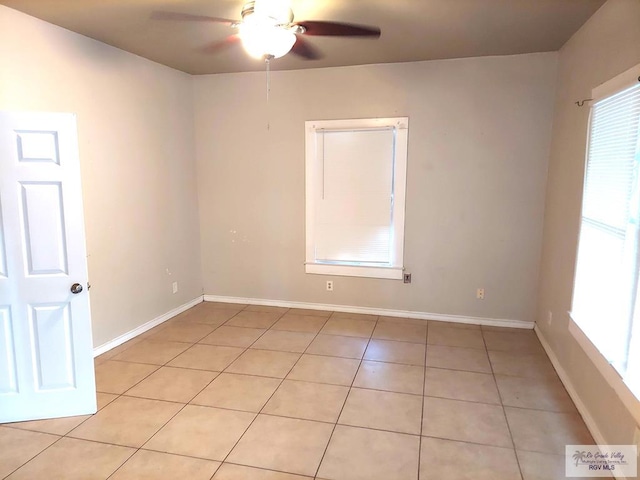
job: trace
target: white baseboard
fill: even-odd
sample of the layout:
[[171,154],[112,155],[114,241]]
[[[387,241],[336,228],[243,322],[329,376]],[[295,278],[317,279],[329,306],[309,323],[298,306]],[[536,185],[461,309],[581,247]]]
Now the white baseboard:
[[536,325],[534,329],[541,343],[560,379],[583,419],[587,427],[597,444],[608,444],[600,431],[595,421],[584,403],[579,396],[568,375],[560,363],[540,329]]
[[354,313],[418,319],[491,326],[527,329],[534,329],[534,323],[517,320],[453,315],[411,311],[339,305],[309,303],[278,300],[271,300],[250,298],[209,295],[204,295],[204,301],[240,304],[247,304],[293,308],[298,308],[316,310],[325,310],[349,313]]
[[200,303],[203,301],[203,296],[199,296],[194,299],[153,319],[118,337],[93,349],[94,358],[104,353],[143,333],[160,324],[170,319]]
[[[579,396],[568,375],[560,363],[540,329],[535,325],[534,330],[552,364],[571,399],[572,399],[587,428],[598,445],[610,445],[600,430],[595,420],[587,407]],[[626,480],[628,477],[615,473],[612,475],[618,480]]]

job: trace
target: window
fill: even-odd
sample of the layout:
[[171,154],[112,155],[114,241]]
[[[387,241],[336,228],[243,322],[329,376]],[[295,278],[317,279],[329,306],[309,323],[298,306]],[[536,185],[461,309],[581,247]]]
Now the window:
[[395,118],[325,121],[306,121],[306,273],[398,279],[403,276],[403,254],[408,118]]
[[622,75],[633,80],[628,82],[617,78],[594,90],[594,102],[591,111],[581,224],[571,317],[577,326],[621,377],[636,397],[640,398],[640,284],[639,280],[640,266],[639,229],[640,215],[640,83],[638,79],[639,67]]

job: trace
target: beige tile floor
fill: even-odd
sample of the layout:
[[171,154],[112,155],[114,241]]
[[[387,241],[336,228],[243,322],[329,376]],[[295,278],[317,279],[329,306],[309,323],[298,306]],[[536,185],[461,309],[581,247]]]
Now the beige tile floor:
[[594,443],[533,332],[364,315],[242,305],[204,303],[95,359],[99,410],[96,415],[0,425],[0,479],[91,479],[298,480],[315,478],[325,480],[564,480],[564,444]]

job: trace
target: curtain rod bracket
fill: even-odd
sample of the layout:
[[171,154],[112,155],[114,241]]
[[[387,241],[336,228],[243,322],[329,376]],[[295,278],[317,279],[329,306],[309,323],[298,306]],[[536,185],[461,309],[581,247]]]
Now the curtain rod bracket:
[[573,102],[579,107],[583,107],[586,102],[589,102],[594,100],[591,98],[587,98],[589,99],[584,99],[579,101]]

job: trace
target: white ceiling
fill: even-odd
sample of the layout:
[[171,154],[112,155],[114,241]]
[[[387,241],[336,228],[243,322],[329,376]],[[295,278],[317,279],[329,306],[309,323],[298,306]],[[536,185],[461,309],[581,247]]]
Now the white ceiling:
[[[379,26],[383,32],[379,39],[306,37],[308,41],[322,51],[325,56],[321,60],[307,61],[291,55],[272,61],[272,69],[294,69],[425,60],[554,51],[558,50],[606,0],[291,0],[296,20],[326,20]],[[150,14],[157,10],[239,19],[243,0],[0,0],[2,4],[71,30],[188,73],[199,74],[264,70],[263,62],[249,58],[239,45],[216,55],[202,53],[198,47],[221,40],[234,32],[233,28],[220,24],[160,21],[150,19]]]

